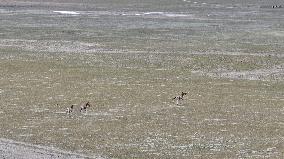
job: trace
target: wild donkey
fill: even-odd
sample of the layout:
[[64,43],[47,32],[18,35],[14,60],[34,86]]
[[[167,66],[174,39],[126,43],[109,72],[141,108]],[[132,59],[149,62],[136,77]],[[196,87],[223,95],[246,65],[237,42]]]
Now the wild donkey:
[[68,107],[66,110],[66,114],[71,114],[73,111],[74,105],[71,105],[69,109]]
[[86,104],[85,102],[84,104],[80,106],[80,112],[85,111],[83,112],[87,112],[87,108],[90,107],[91,107],[89,100]]
[[181,96],[177,96],[173,98],[172,99],[172,100],[176,100],[176,104],[179,105],[180,103],[180,101],[182,101],[184,96],[188,93],[183,92],[182,91]]

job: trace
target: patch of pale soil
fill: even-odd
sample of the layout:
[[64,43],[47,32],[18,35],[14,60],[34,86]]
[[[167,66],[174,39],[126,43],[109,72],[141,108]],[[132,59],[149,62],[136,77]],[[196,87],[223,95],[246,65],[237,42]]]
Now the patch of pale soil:
[[76,15],[80,14],[80,13],[73,11],[54,11],[52,12],[63,14],[67,14]]
[[256,80],[269,81],[267,80],[274,81],[283,81],[284,79],[284,66],[280,65],[281,66],[276,66],[272,68],[268,69],[261,69],[246,71],[233,71],[225,70],[221,69],[208,72],[200,71],[193,71],[192,73],[200,75],[210,76],[211,77],[235,79],[252,80]]
[[278,53],[254,53],[238,52],[221,52],[215,51],[213,52],[210,51],[206,52],[194,52],[190,54],[203,55],[223,55],[238,56],[258,56],[262,57],[265,56],[269,56],[284,57],[284,54]]
[[269,32],[264,32],[261,34],[268,35],[278,37],[284,37],[284,31],[271,31]]
[[11,39],[1,39],[0,42],[0,47],[3,48],[15,48],[28,51],[47,52],[72,52],[70,53],[77,52],[94,52],[100,50],[99,46],[98,44],[81,42],[73,41],[62,41],[42,40],[31,40]]
[[[61,52],[70,53],[86,53],[103,52],[114,53],[121,52],[141,53],[145,53],[145,51],[141,50],[118,50],[110,48],[106,48],[102,45],[95,43],[91,43],[76,41],[65,41],[59,40],[61,41],[49,40],[34,40],[12,39],[0,39],[0,48],[10,48],[22,50],[27,51],[44,52],[57,53]],[[266,53],[253,53],[231,52],[213,52],[207,51],[209,52],[191,52],[187,54],[206,55],[221,55],[242,56],[271,56],[284,57],[284,54]],[[163,52],[155,51],[155,53],[165,53],[167,52]]]
[[60,150],[50,147],[41,146],[29,144],[28,143],[18,142],[11,140],[0,138],[0,158],[7,159],[102,159],[102,157],[96,156],[88,156],[80,154],[64,151]]

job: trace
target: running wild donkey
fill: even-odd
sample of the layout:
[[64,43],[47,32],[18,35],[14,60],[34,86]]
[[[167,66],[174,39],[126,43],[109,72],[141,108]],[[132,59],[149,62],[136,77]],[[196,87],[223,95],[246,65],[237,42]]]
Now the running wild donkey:
[[85,111],[83,112],[87,112],[87,108],[91,106],[90,103],[91,102],[88,102],[86,103],[82,105],[81,104],[80,111],[80,112]]
[[71,107],[66,109],[66,113],[69,114],[73,112],[74,105],[71,105]]
[[188,93],[183,92],[182,91],[181,96],[177,96],[173,98],[172,99],[172,100],[176,100],[176,104],[179,105],[181,100],[183,100],[183,97]]

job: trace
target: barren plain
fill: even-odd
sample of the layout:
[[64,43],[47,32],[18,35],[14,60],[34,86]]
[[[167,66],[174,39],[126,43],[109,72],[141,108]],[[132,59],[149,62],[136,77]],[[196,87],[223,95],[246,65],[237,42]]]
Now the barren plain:
[[[78,157],[93,158],[222,158],[284,158],[284,14],[283,1],[245,0],[202,0],[198,1],[180,0],[80,0],[14,0],[0,2],[0,114],[0,158],[27,158],[28,154],[19,156],[17,152],[44,149],[44,158],[48,158],[49,153],[60,154],[64,151],[62,158],[68,158],[69,152]],[[182,92],[188,92],[181,105],[176,105],[172,98]],[[79,113],[79,105],[89,100],[92,105],[86,113]],[[76,109],[69,115],[64,112],[73,103]],[[23,148],[13,147],[18,142]],[[273,4],[281,7],[272,8]]]

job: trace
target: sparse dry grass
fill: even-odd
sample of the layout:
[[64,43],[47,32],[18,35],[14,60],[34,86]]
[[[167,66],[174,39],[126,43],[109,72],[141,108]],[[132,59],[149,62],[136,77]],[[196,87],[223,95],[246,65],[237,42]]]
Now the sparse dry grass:
[[[125,0],[116,6],[110,1],[61,1],[49,3],[21,0],[15,5],[16,1],[0,2],[0,18],[3,22],[0,26],[0,137],[49,146],[53,146],[72,151],[90,154],[97,154],[111,158],[279,158],[283,158],[283,121],[284,107],[283,92],[284,88],[283,77],[283,31],[282,10],[258,9],[263,5],[253,0],[233,4],[226,0],[206,1],[207,4],[191,4],[187,2],[163,1],[131,1]],[[145,15],[144,13],[156,11],[178,14],[188,14],[188,17],[168,17],[161,15]],[[182,105],[178,106],[171,99],[182,91],[188,92]],[[79,105],[88,100],[93,105],[86,114],[78,113]],[[79,16],[59,15],[52,10],[72,10],[80,12]],[[66,115],[63,111],[72,104],[76,104],[76,111],[71,115]],[[215,5],[220,2],[220,6]]]
[[[282,140],[283,104],[283,82],[256,81],[217,79],[212,79],[201,76],[196,76],[191,73],[192,69],[182,67],[182,61],[185,57],[199,64],[208,59],[193,55],[150,54],[71,54],[67,56],[61,55],[46,54],[44,57],[33,53],[26,53],[11,59],[3,58],[0,64],[2,68],[1,89],[2,100],[1,135],[9,138],[46,145],[53,145],[61,148],[79,152],[101,154],[109,157],[120,158],[186,158],[190,157],[215,158],[226,158],[268,156],[275,158],[281,158],[283,146]],[[181,106],[177,106],[170,99],[181,91],[190,92]],[[78,113],[78,106],[81,102],[89,100],[93,105],[86,115]],[[65,108],[76,103],[76,112],[70,116],[64,114]],[[55,108],[58,102],[60,108]],[[206,62],[215,65],[215,63]]]

